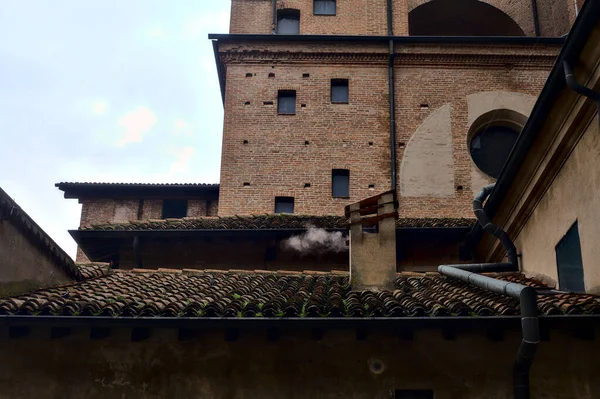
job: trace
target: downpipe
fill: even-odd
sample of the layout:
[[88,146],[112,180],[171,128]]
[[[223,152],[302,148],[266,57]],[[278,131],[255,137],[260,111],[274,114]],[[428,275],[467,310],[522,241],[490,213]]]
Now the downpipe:
[[573,71],[567,60],[563,61],[563,66],[565,75],[565,79],[568,87],[572,90],[579,94],[592,100],[595,102],[600,115],[600,93],[597,92],[582,85],[577,82]]
[[[395,44],[393,39],[389,39],[389,46],[388,70],[389,92],[389,104],[390,124],[389,128],[390,142],[391,183],[391,190],[397,190],[397,173],[396,166],[397,162],[396,145],[396,132],[395,109],[395,74],[394,70],[395,50]],[[387,0],[387,28],[389,37],[393,37],[393,7],[392,0]]]
[[513,367],[513,390],[515,399],[530,399],[530,371],[540,339],[538,318],[537,293],[534,288],[520,284],[500,280],[479,274],[487,272],[503,272],[518,271],[518,261],[516,247],[505,231],[492,223],[483,208],[483,204],[492,191],[495,185],[493,184],[485,187],[475,198],[473,202],[473,209],[479,223],[483,229],[498,238],[507,252],[508,262],[499,263],[452,265],[442,265],[438,267],[439,273],[462,281],[488,291],[512,297],[519,300],[521,313],[521,320],[522,338]]

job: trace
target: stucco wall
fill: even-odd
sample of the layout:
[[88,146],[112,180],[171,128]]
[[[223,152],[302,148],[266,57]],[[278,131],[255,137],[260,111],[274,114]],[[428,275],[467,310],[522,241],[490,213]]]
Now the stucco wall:
[[69,283],[71,281],[48,256],[44,254],[35,246],[9,221],[5,220],[0,223],[0,297],[12,295],[54,285]]
[[[242,331],[238,341],[226,342],[223,332],[205,333],[195,340],[178,342],[175,330],[154,331],[147,342],[129,342],[129,331],[113,331],[109,339],[90,341],[89,330],[82,330],[67,338],[51,340],[39,330],[35,338],[0,342],[0,359],[11,359],[0,363],[0,399],[34,398],[170,398],[223,398],[234,399],[291,398],[327,398],[390,399],[395,389],[434,389],[436,399],[512,399],[512,366],[520,338],[516,332],[507,335],[504,341],[496,342],[478,334],[458,334],[457,340],[443,340],[440,330],[416,331],[413,340],[404,341],[391,335],[371,334],[363,341],[356,340],[356,331],[326,331],[322,341],[312,340],[310,331],[300,329],[293,332],[283,332],[279,341],[267,342],[265,330]],[[540,399],[600,398],[600,380],[596,377],[600,364],[600,346],[598,341],[581,341],[553,332],[550,341],[541,343],[531,371],[532,397]],[[376,375],[370,372],[369,365],[373,359],[381,359],[386,367],[382,374]]]
[[598,210],[598,199],[600,195],[600,169],[598,165],[600,153],[600,137],[598,116],[596,116],[544,195],[515,241],[522,254],[522,264],[525,271],[534,274],[541,274],[554,281],[558,281],[555,247],[575,221],[578,221],[584,271],[585,288],[587,292],[600,294],[600,247],[597,242],[600,235],[600,214]]

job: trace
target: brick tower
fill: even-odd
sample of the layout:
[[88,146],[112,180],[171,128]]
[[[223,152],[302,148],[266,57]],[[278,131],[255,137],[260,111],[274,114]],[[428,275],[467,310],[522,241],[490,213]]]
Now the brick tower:
[[210,36],[214,43],[225,110],[219,206],[219,216],[259,214],[279,212],[315,215],[341,215],[346,204],[392,188],[398,189],[400,218],[472,217],[470,206],[474,193],[499,176],[504,161],[519,134],[544,83],[580,5],[570,0],[527,1],[493,0],[232,0],[230,34]]

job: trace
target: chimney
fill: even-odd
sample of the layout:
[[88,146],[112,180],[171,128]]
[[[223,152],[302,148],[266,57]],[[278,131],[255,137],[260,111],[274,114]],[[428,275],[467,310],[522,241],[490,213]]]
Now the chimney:
[[391,190],[350,205],[345,208],[346,215],[349,219],[350,239],[350,277],[351,289],[355,291],[367,290],[380,291],[393,289],[396,275],[396,220],[398,216],[397,209],[398,204],[395,190]]

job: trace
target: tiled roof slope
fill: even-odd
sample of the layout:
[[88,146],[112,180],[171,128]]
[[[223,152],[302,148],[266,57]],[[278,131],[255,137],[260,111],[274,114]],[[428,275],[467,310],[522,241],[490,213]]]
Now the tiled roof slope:
[[[350,292],[347,273],[233,271],[161,270],[156,271],[140,270],[126,271],[115,271],[107,276],[72,285],[43,290],[0,301],[0,314],[14,314],[75,316],[79,315],[125,317],[145,316],[164,317],[293,317],[414,317],[519,315],[518,302],[511,298],[485,291],[462,282],[434,273],[423,274],[411,273],[397,274],[396,290],[379,292]],[[529,285],[539,289],[539,309],[541,314],[548,315],[600,313],[600,297],[564,293],[544,295],[547,286],[518,274],[497,275],[503,279]]]
[[[216,230],[223,229],[241,230],[252,229],[303,229],[311,226],[323,228],[347,228],[347,218],[339,216],[313,216],[291,215],[254,215],[251,216],[213,217],[132,221],[121,223],[98,224],[80,228],[84,230],[119,230],[123,231],[134,230],[193,230],[212,229]],[[414,227],[472,227],[475,219],[459,218],[423,218],[419,219],[403,218],[397,221],[397,228]]]

